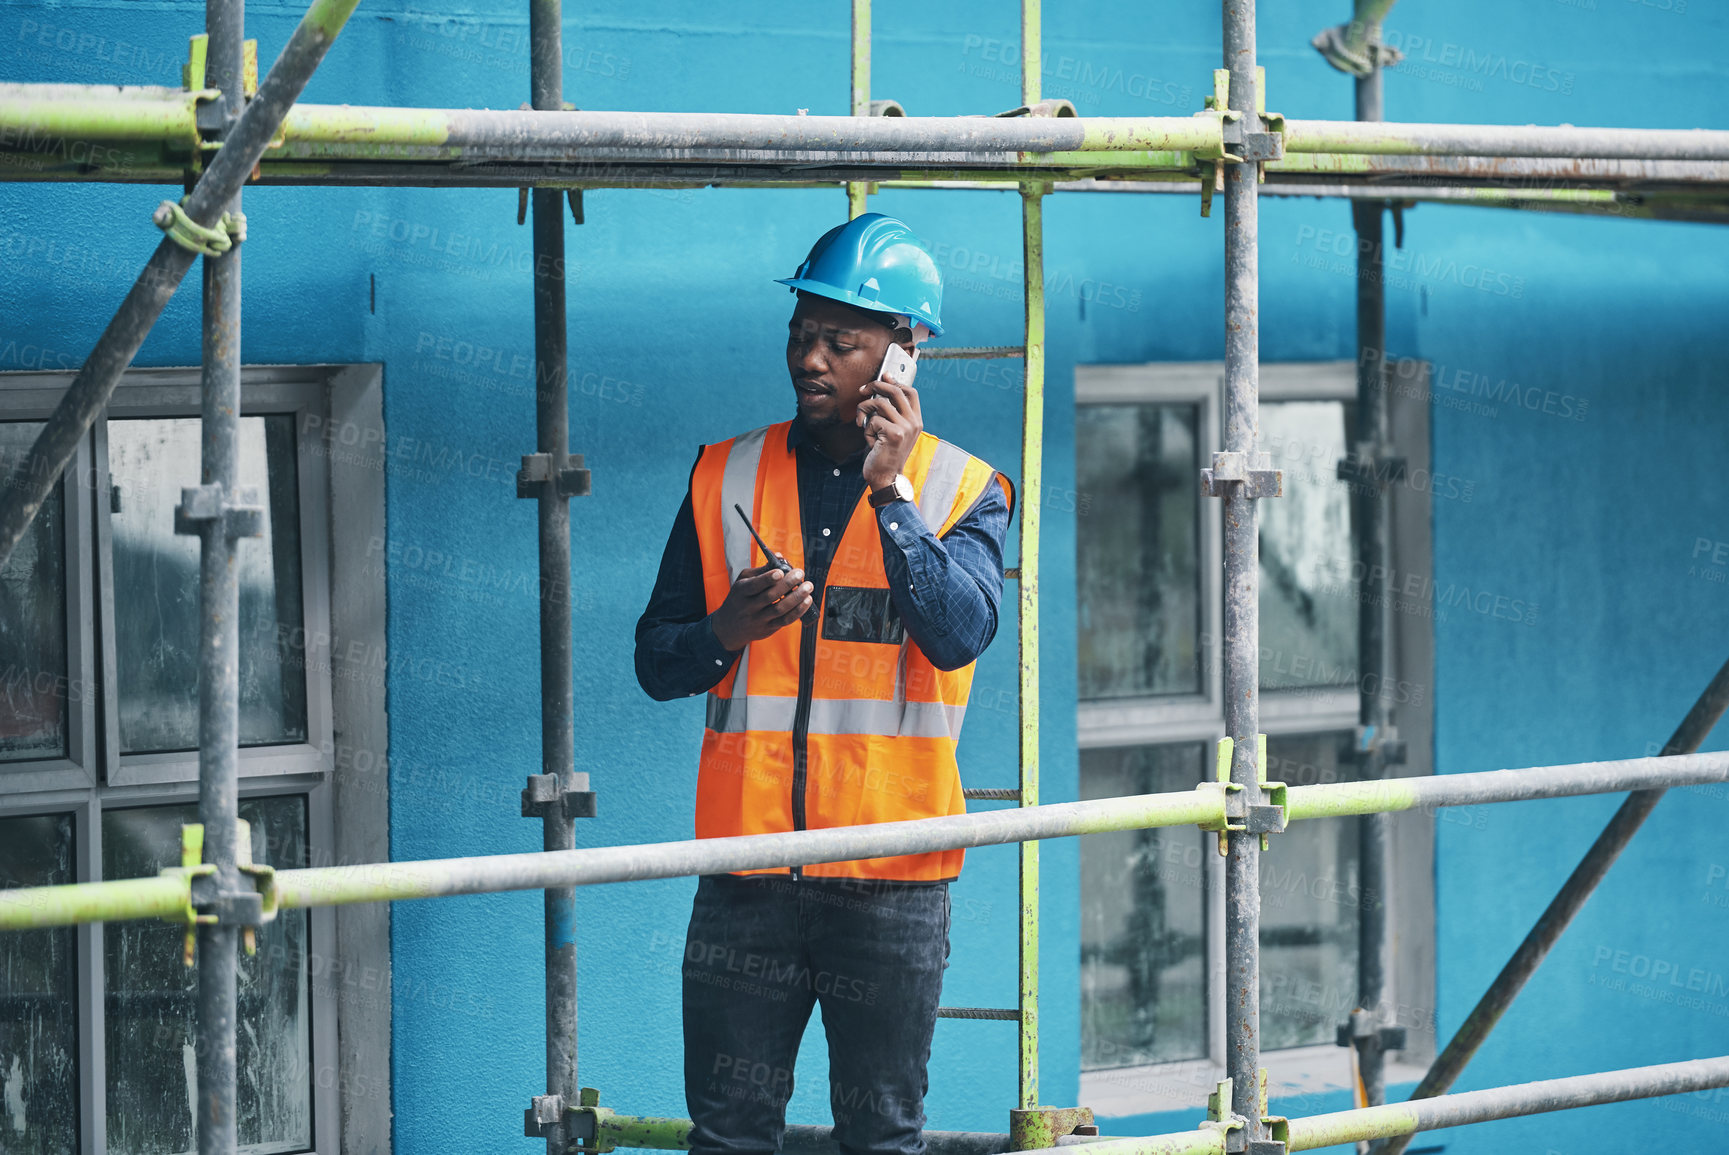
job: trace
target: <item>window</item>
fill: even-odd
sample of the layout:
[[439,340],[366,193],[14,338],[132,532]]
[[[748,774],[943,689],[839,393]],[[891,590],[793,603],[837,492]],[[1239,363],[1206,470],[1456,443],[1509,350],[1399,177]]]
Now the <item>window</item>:
[[[198,371],[157,370],[129,373],[0,576],[0,887],[151,876],[179,860],[180,831],[197,813],[199,539],[173,533],[180,490],[200,483]],[[379,465],[343,467],[327,449],[332,411],[378,391],[377,370],[255,369],[243,374],[241,485],[255,486],[268,513],[266,534],[240,543],[240,644],[241,818],[249,823],[254,860],[285,868],[338,858],[338,809],[346,809],[334,738],[339,716],[371,707],[352,690],[333,700],[330,641],[365,625],[330,612],[333,584],[351,575],[331,551],[333,495],[359,509],[382,504]],[[151,1154],[194,1150],[196,971],[182,965],[182,929],[164,923],[128,922],[0,936],[0,1149],[31,1155]],[[338,990],[327,980],[357,953],[384,960],[385,942],[338,944],[332,911],[286,911],[258,932],[256,954],[241,957],[238,1112],[242,1151],[336,1153],[339,1143]],[[10,472],[64,388],[70,375],[0,374],[0,471]]]
[[[1199,472],[1221,442],[1222,364],[1083,367],[1077,376],[1076,485],[1089,511],[1077,527],[1080,786],[1082,798],[1186,790],[1212,771],[1215,742],[1223,735],[1219,503],[1199,492]],[[1203,1104],[1223,1062],[1223,866],[1212,835],[1179,827],[1082,838],[1082,1101],[1110,1116]],[[1269,735],[1269,777],[1292,784],[1339,781],[1356,773],[1348,752],[1357,719],[1357,614],[1349,492],[1335,470],[1353,439],[1355,368],[1348,363],[1261,366],[1261,445],[1284,475],[1284,497],[1260,504],[1260,670],[1263,730]],[[1262,862],[1262,1043],[1274,1081],[1313,1090],[1348,1085],[1350,1055],[1334,1045],[1336,1028],[1355,1006],[1359,891],[1356,823],[1313,821],[1274,838]],[[1394,516],[1407,518],[1402,564],[1427,570],[1427,508],[1400,494]],[[1400,666],[1420,667],[1428,645],[1425,622],[1398,624]],[[1399,706],[1401,730],[1426,752],[1426,698]],[[1394,919],[1420,922],[1430,900],[1425,893]],[[1421,831],[1410,833],[1406,853],[1426,853]],[[1410,996],[1423,980],[1406,975]]]

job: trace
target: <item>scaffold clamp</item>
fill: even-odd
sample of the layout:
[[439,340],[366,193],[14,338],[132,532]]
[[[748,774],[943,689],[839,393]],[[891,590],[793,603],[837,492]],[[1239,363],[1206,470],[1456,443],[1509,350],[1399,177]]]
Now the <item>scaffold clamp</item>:
[[549,1132],[561,1122],[564,1114],[564,1105],[562,1095],[550,1095],[534,1096],[531,1100],[531,1106],[525,1110],[524,1127],[525,1138],[546,1138]]
[[180,504],[174,510],[174,533],[184,535],[198,535],[207,524],[218,524],[228,540],[262,537],[267,527],[267,515],[256,487],[242,487],[237,490],[238,502],[226,501],[223,488],[220,483],[182,488]]
[[1227,1077],[1219,1082],[1208,1096],[1207,1103],[1208,1117],[1199,1124],[1200,1129],[1222,1132],[1224,1137],[1224,1151],[1229,1155],[1237,1155],[1247,1150],[1247,1120],[1231,1111],[1234,1088],[1234,1078]]
[[1336,1034],[1336,1044],[1341,1047],[1360,1046],[1366,1042],[1376,1050],[1384,1052],[1404,1049],[1407,1044],[1407,1032],[1405,1028],[1396,1026],[1389,1027],[1379,1026],[1379,1014],[1361,1007],[1352,1011],[1346,1023],[1339,1025]]
[[1200,783],[1196,789],[1216,791],[1223,795],[1223,820],[1201,824],[1201,829],[1219,834],[1218,850],[1222,857],[1228,853],[1227,833],[1232,832],[1260,835],[1262,850],[1268,849],[1268,835],[1286,830],[1287,784],[1266,779],[1267,737],[1263,734],[1258,736],[1257,774],[1260,787],[1269,800],[1265,803],[1249,801],[1243,793],[1243,787],[1230,779],[1234,752],[1234,740],[1229,735],[1218,740],[1214,780]]
[[1288,1119],[1270,1114],[1268,1104],[1268,1072],[1264,1067],[1257,1071],[1258,1085],[1258,1105],[1262,1124],[1269,1138],[1252,1141],[1248,1146],[1248,1155],[1284,1155],[1288,1151],[1289,1139]]
[[584,466],[584,458],[582,454],[568,455],[564,466],[555,470],[552,464],[554,455],[543,453],[521,456],[521,468],[517,475],[517,495],[519,499],[539,498],[549,483],[554,483],[556,495],[567,498],[591,495],[591,473]]
[[1405,740],[1399,737],[1397,726],[1389,725],[1381,726],[1360,724],[1355,727],[1350,755],[1354,761],[1366,761],[1372,756],[1378,754],[1382,765],[1404,765],[1408,757],[1408,746]]
[[214,864],[202,862],[205,828],[200,822],[182,825],[181,865],[160,870],[161,877],[184,880],[186,888],[185,907],[169,920],[186,925],[182,959],[185,965],[192,966],[198,925],[238,925],[242,930],[243,947],[250,956],[256,952],[255,928],[275,919],[279,906],[274,867],[252,862],[250,822],[237,818],[236,845],[237,870],[252,881],[252,890],[223,890]]
[[207,257],[219,257],[226,254],[236,244],[246,240],[246,219],[243,213],[235,212],[226,213],[212,226],[201,225],[186,214],[184,206],[189,194],[178,202],[168,199],[162,200],[152,214],[152,220],[173,241],[181,247],[195,254]]
[[1093,1109],[1085,1107],[1064,1108],[1060,1107],[1038,1106],[1010,1111],[1010,1149],[1014,1151],[1036,1150],[1057,1146],[1060,1139],[1072,1135],[1098,1135]]
[[1387,447],[1368,442],[1354,444],[1350,453],[1338,461],[1336,469],[1337,478],[1355,487],[1362,487],[1378,492],[1386,486],[1401,482],[1405,478],[1407,462],[1404,457],[1388,452]]
[[[1023,104],[1000,113],[994,114],[994,118],[1037,117],[1060,118],[1070,118],[1077,117],[1078,113],[1073,103],[1066,99],[1051,99],[1036,102],[1032,104]],[[873,110],[876,102],[872,102],[873,106],[872,115],[879,115]],[[903,111],[892,115],[905,115]]]
[[521,813],[523,817],[544,817],[551,808],[562,806],[566,818],[589,818],[597,816],[597,796],[589,787],[589,776],[585,773],[576,773],[572,785],[561,788],[557,774],[528,775],[526,788],[521,792]]
[[1244,496],[1257,499],[1282,496],[1282,471],[1271,468],[1271,456],[1266,453],[1247,454],[1236,451],[1214,452],[1212,468],[1201,470],[1201,488],[1205,496],[1222,497],[1231,491],[1227,488],[1235,483],[1242,486]]
[[[604,1126],[614,1115],[613,1111],[599,1105],[599,1090],[590,1086],[579,1089],[579,1104],[566,1107],[559,1096],[537,1097],[534,1101],[537,1106],[530,1111],[539,1110],[544,1099],[557,1101],[559,1111],[565,1115],[568,1126],[566,1134],[568,1150],[586,1155],[603,1155],[616,1149],[617,1131]],[[529,1137],[543,1137],[545,1133],[528,1130]]]
[[1241,157],[1231,152],[1227,145],[1241,141],[1240,113],[1229,109],[1230,72],[1226,69],[1214,69],[1214,92],[1204,99],[1205,111],[1194,113],[1196,117],[1210,119],[1216,123],[1218,133],[1217,144],[1196,150],[1193,154],[1200,170],[1201,216],[1209,217],[1214,193],[1223,191],[1223,165],[1241,163]]

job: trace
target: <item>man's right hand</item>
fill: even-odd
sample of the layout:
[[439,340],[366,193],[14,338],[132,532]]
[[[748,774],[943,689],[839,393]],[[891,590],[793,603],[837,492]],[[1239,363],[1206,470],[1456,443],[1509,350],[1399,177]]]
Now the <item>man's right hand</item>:
[[804,581],[803,571],[795,569],[790,574],[768,565],[741,570],[720,607],[710,615],[710,624],[718,641],[729,652],[741,652],[749,643],[768,637],[804,614],[812,606],[812,583]]

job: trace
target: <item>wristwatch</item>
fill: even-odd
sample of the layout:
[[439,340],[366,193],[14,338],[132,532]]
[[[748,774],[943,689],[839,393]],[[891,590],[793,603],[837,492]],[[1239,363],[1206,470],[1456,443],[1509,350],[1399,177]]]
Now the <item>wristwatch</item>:
[[871,492],[868,503],[872,509],[880,509],[896,501],[913,501],[915,496],[911,482],[905,475],[897,475],[891,483]]

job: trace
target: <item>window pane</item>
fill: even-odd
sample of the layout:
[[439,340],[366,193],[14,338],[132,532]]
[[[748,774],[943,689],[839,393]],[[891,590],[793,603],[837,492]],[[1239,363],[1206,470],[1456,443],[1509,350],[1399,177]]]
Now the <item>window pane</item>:
[[[1194,827],[1091,834],[1081,838],[1083,1068],[1094,1069],[1140,1065],[1203,1056],[1207,1049],[1205,895],[1207,836]],[[1205,746],[1197,743],[1168,746],[1088,750],[1081,751],[1081,795],[1082,799],[1192,790],[1204,774]]]
[[1199,406],[1177,404],[1080,405],[1076,425],[1077,487],[1088,503],[1077,528],[1079,692],[1083,700],[1199,692],[1201,688],[1197,646],[1200,631],[1197,431]]
[[[105,929],[108,1148],[117,1155],[166,1155],[194,1150],[196,970],[182,966],[182,929],[162,922],[109,923]],[[311,1099],[307,912],[285,911],[258,931],[256,955],[239,955],[238,1126],[241,1149],[262,1153],[303,1151],[310,1147]],[[197,819],[194,806],[163,806],[103,812],[103,877],[110,879],[150,876],[179,861],[180,827]],[[241,800],[240,816],[250,822],[253,860],[284,868],[307,864],[306,808],[304,796]]]
[[[78,1089],[75,940],[73,927],[0,934],[0,1129],[0,1150],[10,1155],[73,1155],[78,1149]],[[68,814],[0,819],[0,889],[74,883],[72,819]]]
[[[1357,988],[1359,884],[1358,824],[1353,820],[1324,820],[1295,823],[1287,832],[1273,837],[1261,859],[1261,1030],[1264,1050],[1334,1042],[1336,1029],[1356,1006]],[[1332,733],[1268,738],[1268,778],[1293,786],[1349,780],[1356,776],[1353,765],[1339,762],[1338,751],[1350,742],[1350,734]]]
[[[0,568],[0,763],[66,757],[68,721],[68,657],[67,653],[64,483],[57,484],[8,560]],[[0,482],[8,478],[42,427],[40,423],[0,423]]]
[[[112,482],[118,488],[120,511],[112,516],[121,744],[122,753],[193,750],[198,744],[199,538],[174,534],[174,511],[183,489],[200,483],[200,420],[186,419],[113,420],[108,425]],[[292,416],[243,417],[240,436],[241,486],[254,486],[267,497],[269,515],[266,536],[240,542],[240,733],[243,746],[301,742],[307,739],[305,672],[290,642],[302,628],[299,520]]]
[[1260,503],[1260,675],[1262,689],[1352,684],[1356,665],[1357,610],[1349,579],[1353,569],[1348,485],[1337,478],[1336,467],[1345,451],[1348,413],[1341,401],[1266,402],[1261,408],[1261,445],[1284,476],[1283,497]]

